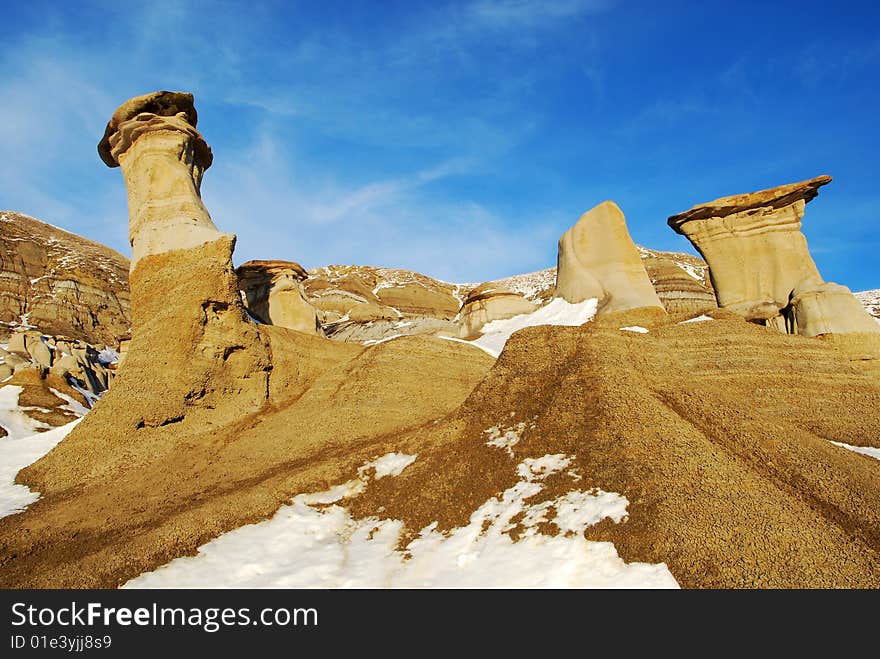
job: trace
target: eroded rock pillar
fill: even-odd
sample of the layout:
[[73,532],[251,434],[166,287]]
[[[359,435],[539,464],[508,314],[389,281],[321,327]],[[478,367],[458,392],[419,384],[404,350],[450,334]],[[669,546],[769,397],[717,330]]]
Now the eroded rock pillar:
[[191,94],[175,92],[159,91],[131,99],[117,109],[107,126],[104,137],[98,147],[101,158],[110,167],[121,166],[125,180],[129,205],[129,235],[132,248],[131,270],[146,255],[198,246],[221,237],[201,199],[200,190],[202,176],[213,160],[211,149],[196,128],[197,116]]
[[559,239],[556,295],[571,303],[578,303],[591,298],[599,299],[599,313],[608,313],[643,307],[663,307],[648,275],[639,253],[629,234],[623,213],[613,201],[605,201],[586,213]]
[[98,420],[107,408],[114,409],[114,418],[105,423],[127,425],[134,431],[175,424],[179,434],[203,417],[217,423],[253,412],[265,404],[272,365],[267,337],[246,316],[232,263],[235,235],[218,231],[200,197],[201,178],[212,161],[211,150],[196,128],[197,117],[191,94],[161,91],[130,99],[116,110],[97,149],[102,159],[110,167],[121,166],[129,198],[129,230],[133,253],[129,278],[132,304],[132,340],[114,387],[106,396],[106,406],[96,406]]
[[818,195],[818,189],[831,181],[831,176],[821,176],[809,180],[751,193],[726,197],[695,206],[689,210],[669,218],[668,223],[676,232],[687,237],[707,261],[719,306],[734,311],[750,321],[777,328],[781,331],[809,336],[832,333],[877,333],[880,329],[845,286],[824,282],[810,254],[801,226],[806,204]]

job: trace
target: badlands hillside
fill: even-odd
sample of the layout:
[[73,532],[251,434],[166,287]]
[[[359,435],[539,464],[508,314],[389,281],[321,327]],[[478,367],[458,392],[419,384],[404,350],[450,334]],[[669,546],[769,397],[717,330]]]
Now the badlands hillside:
[[[191,94],[159,92],[128,100],[113,114],[97,150],[108,167],[120,167],[130,195],[131,264],[88,242],[65,237],[66,259],[53,255],[52,228],[25,217],[16,227],[44,269],[24,269],[7,241],[4,270],[19,272],[3,358],[9,373],[1,390],[0,494],[0,587],[160,587],[164,586],[375,587],[413,586],[876,587],[880,585],[880,327],[876,294],[858,298],[842,285],[824,281],[810,255],[800,224],[829,176],[701,203],[668,219],[669,228],[686,236],[705,259],[635,246],[620,208],[608,200],[589,210],[559,239],[558,267],[490,282],[446,283],[414,272],[366,266],[328,266],[307,271],[295,261],[253,261],[233,267],[234,236],[220,232],[200,199],[199,186],[214,157],[199,131]],[[77,290],[54,310],[37,313],[37,290]],[[89,277],[112,262],[124,267],[101,286]]]

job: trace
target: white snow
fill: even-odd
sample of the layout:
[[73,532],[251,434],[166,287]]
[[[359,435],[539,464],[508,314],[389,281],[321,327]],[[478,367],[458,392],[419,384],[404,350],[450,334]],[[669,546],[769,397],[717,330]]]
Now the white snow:
[[498,426],[493,426],[482,432],[490,436],[485,445],[503,449],[507,451],[511,458],[515,456],[512,449],[521,439],[521,434],[524,430],[526,425],[525,422],[520,422],[514,426],[506,429],[502,429]]
[[679,325],[684,324],[698,322],[710,321],[714,319],[704,314],[678,323]]
[[462,343],[478,348],[488,354],[492,357],[497,358],[499,353],[492,349],[479,344],[478,343],[454,337],[443,335],[438,335],[437,338],[450,341]]
[[571,304],[561,298],[555,298],[548,304],[531,313],[518,315],[508,319],[491,321],[482,327],[483,335],[470,343],[481,347],[490,354],[497,357],[503,349],[507,341],[514,332],[527,327],[546,325],[569,326],[579,326],[591,320],[595,315],[598,304],[598,299],[589,299],[577,304]]
[[105,365],[115,364],[119,362],[119,357],[118,353],[114,348],[106,347],[98,353],[98,360],[100,364]]
[[500,287],[522,295],[527,299],[534,302],[541,302],[543,299],[538,297],[539,294],[550,289],[555,286],[556,278],[556,266],[542,270],[513,276],[486,283],[496,284]]
[[835,445],[857,453],[871,457],[880,460],[880,448],[856,446],[840,442],[832,441],[830,442]]
[[359,468],[359,475],[363,477],[366,474],[372,469],[374,472],[373,477],[377,480],[387,476],[397,476],[401,474],[405,468],[412,464],[416,459],[418,455],[410,455],[402,453],[389,453]]
[[622,331],[626,331],[638,333],[648,333],[649,331],[648,329],[640,326],[629,326],[625,327],[618,328]]
[[94,407],[95,403],[100,400],[100,396],[95,394],[79,385],[73,378],[68,378],[68,384],[79,393],[84,396],[90,407]]
[[51,426],[43,422],[33,419],[26,415],[18,403],[19,395],[23,390],[22,386],[6,385],[0,388],[0,425],[6,432],[8,438],[17,439],[30,436],[43,429],[51,428]]
[[702,281],[703,279],[702,274],[704,269],[685,262],[677,261],[676,265],[686,272],[691,277],[698,281]]
[[395,339],[405,335],[399,334],[394,334],[380,339],[374,339],[368,340],[363,342],[362,345],[366,346],[370,346],[377,345]]
[[[362,467],[357,479],[318,494],[298,495],[268,520],[236,529],[200,547],[196,557],[181,557],[160,568],[129,581],[124,588],[190,587],[353,588],[398,587],[595,587],[674,588],[678,585],[665,564],[623,563],[612,543],[587,541],[583,536],[584,528],[607,517],[618,524],[626,520],[627,499],[619,495],[595,489],[585,492],[574,490],[541,504],[529,504],[529,499],[544,490],[543,479],[569,465],[572,457],[560,454],[525,460],[516,468],[522,479],[497,497],[490,498],[472,513],[468,524],[445,533],[438,531],[436,522],[427,526],[401,552],[397,547],[404,526],[402,520],[354,519],[339,503],[342,498],[360,492],[367,484],[371,468],[378,474],[394,464],[388,475],[399,473],[414,457],[391,454]],[[540,534],[538,525],[552,521],[561,531],[554,536]],[[517,542],[509,533],[519,529]]]
[[[65,437],[82,419],[77,419],[67,424],[44,432],[22,437],[7,437],[0,440],[0,518],[23,510],[40,497],[39,493],[31,491],[28,487],[14,483],[15,477],[20,470],[36,461],[47,453]],[[13,388],[8,386],[2,389]]]
[[73,412],[79,416],[83,416],[88,413],[89,409],[84,406],[76,399],[68,395],[53,388],[49,390],[57,397],[65,401],[65,405],[60,406],[60,409],[64,409]]
[[854,293],[855,297],[859,300],[870,315],[874,316],[876,321],[880,324],[880,289],[873,289]]

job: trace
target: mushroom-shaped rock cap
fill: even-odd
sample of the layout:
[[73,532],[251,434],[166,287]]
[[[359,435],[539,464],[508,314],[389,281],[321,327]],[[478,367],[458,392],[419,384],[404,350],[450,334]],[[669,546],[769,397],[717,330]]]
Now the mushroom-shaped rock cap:
[[823,175],[811,179],[750,193],[729,196],[694,206],[688,211],[669,217],[668,222],[669,226],[678,233],[683,233],[681,228],[684,223],[693,220],[701,220],[713,217],[723,217],[761,207],[781,208],[801,200],[807,203],[818,195],[818,189],[832,180],[831,176]]
[[292,275],[299,280],[304,280],[308,278],[308,274],[304,268],[297,262],[278,260],[251,260],[239,266],[236,270],[236,272],[240,279],[245,278],[273,278],[283,275]]
[[522,297],[521,295],[510,290],[498,284],[491,282],[486,282],[471,290],[467,295],[463,303],[465,305],[481,300],[485,300],[493,297],[504,296],[513,296]]
[[[119,167],[118,163],[111,153],[110,137],[117,131],[120,125],[141,113],[150,113],[160,116],[175,116],[181,112],[185,114],[187,122],[195,129],[197,122],[197,113],[194,106],[194,98],[191,93],[164,91],[158,91],[129,99],[115,111],[106,127],[104,135],[98,146],[98,153],[105,164],[109,167]],[[206,167],[211,163],[206,163]]]

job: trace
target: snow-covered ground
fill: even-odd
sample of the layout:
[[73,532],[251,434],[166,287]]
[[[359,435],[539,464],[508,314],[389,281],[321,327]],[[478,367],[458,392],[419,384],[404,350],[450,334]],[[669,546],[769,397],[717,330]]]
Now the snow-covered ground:
[[15,477],[20,470],[36,461],[47,453],[67,435],[81,420],[81,417],[65,425],[43,432],[21,437],[7,437],[0,440],[0,518],[23,510],[40,497],[39,493],[31,491],[28,487],[14,483]]
[[[0,518],[22,510],[39,498],[39,494],[30,490],[26,486],[14,484],[15,476],[20,470],[38,460],[62,440],[81,419],[77,419],[63,426],[54,428],[43,422],[31,418],[24,413],[28,408],[20,407],[18,401],[22,387],[13,385],[0,386],[0,425],[8,435],[0,439]],[[54,394],[66,402],[65,408],[81,416],[88,411],[83,405],[71,397],[52,389]]]
[[[617,494],[599,490],[581,491],[574,489],[552,500],[533,505],[527,501],[544,489],[544,479],[569,467],[573,458],[559,453],[521,461],[516,468],[520,481],[497,497],[490,498],[474,511],[467,525],[443,534],[434,523],[424,528],[401,552],[397,547],[403,528],[402,520],[353,519],[341,500],[364,490],[370,479],[400,474],[416,457],[392,453],[362,467],[357,478],[321,493],[296,496],[269,520],[236,529],[202,546],[196,556],[179,558],[160,568],[129,581],[125,588],[176,587],[303,587],[339,588],[410,587],[593,587],[676,588],[677,583],[665,564],[623,563],[612,543],[587,541],[582,535],[585,528],[607,517],[618,523],[625,522],[628,500]],[[554,536],[542,535],[537,528],[546,521],[555,523],[560,532]],[[521,516],[522,533],[516,543],[509,534]]]
[[878,323],[880,323],[880,289],[876,289],[853,293],[864,306],[868,313],[875,317]]
[[41,430],[50,429],[49,425],[40,421],[30,418],[18,404],[19,396],[23,389],[19,386],[11,385],[0,386],[0,425],[6,433],[6,438],[17,439],[29,436]]
[[835,445],[857,453],[871,457],[880,460],[880,448],[856,446],[840,442],[832,441],[830,442]]
[[579,326],[589,321],[595,316],[598,304],[598,299],[590,299],[580,303],[572,304],[561,298],[555,298],[548,304],[531,313],[518,315],[508,319],[491,321],[482,328],[482,336],[470,342],[496,357],[499,355],[507,341],[513,333],[523,328],[544,325],[571,326]]
[[555,287],[556,275],[556,267],[551,267],[546,269],[534,272],[517,275],[489,282],[511,291],[522,295],[527,299],[536,303],[540,303],[544,300],[539,296],[542,292]]

